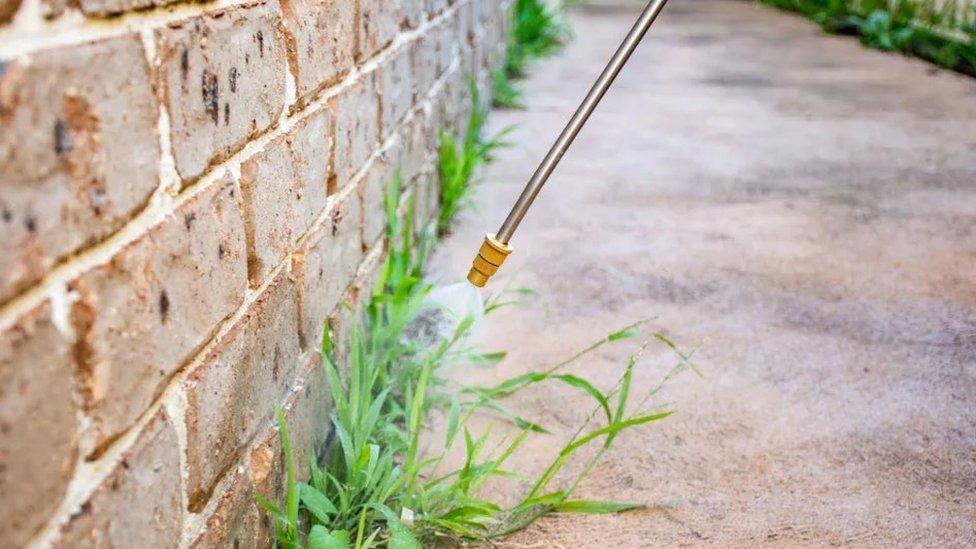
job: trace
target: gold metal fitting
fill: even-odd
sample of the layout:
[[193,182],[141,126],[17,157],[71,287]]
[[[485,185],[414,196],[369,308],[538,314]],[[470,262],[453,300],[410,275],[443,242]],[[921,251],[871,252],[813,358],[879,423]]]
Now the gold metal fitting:
[[480,248],[478,254],[473,261],[473,265],[467,276],[468,280],[475,286],[480,287],[484,287],[489,279],[495,274],[512,250],[509,246],[499,241],[491,234],[486,234],[485,239]]

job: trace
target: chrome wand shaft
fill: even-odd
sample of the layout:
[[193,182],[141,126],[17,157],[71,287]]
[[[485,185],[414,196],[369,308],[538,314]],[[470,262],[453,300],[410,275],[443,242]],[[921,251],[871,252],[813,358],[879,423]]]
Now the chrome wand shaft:
[[665,5],[668,0],[650,0],[638,19],[593,85],[528,182],[497,233],[486,236],[469,272],[468,280],[476,286],[482,287],[497,271],[511,251],[508,244],[517,228],[548,179],[617,76],[631,56]]
[[590,116],[602,99],[665,5],[668,0],[651,0],[644,9],[639,18],[591,88],[571,119],[562,131],[534,173],[495,236],[497,240],[503,244],[508,244],[515,231],[544,185]]

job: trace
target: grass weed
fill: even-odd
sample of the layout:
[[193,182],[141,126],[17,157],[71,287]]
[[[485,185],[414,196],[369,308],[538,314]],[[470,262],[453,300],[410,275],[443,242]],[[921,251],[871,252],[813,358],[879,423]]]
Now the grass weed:
[[488,113],[481,99],[477,86],[472,82],[469,87],[472,100],[472,106],[464,133],[458,139],[444,129],[439,135],[438,160],[438,174],[441,182],[440,195],[440,209],[437,221],[437,235],[442,236],[448,233],[452,222],[458,212],[465,206],[469,204],[470,192],[475,181],[474,174],[477,167],[488,162],[493,151],[505,145],[504,138],[511,129],[506,129],[486,140],[482,136]]
[[[452,328],[432,339],[407,337],[413,325],[423,319],[426,298],[433,287],[422,276],[427,253],[437,236],[447,233],[457,212],[468,203],[476,167],[488,161],[492,151],[503,144],[504,131],[491,139],[481,139],[487,115],[475,86],[471,84],[472,108],[464,133],[457,139],[445,131],[439,135],[438,170],[441,179],[440,214],[434,223],[415,234],[414,203],[409,201],[403,216],[398,215],[401,198],[400,181],[392,181],[385,195],[389,249],[374,291],[358,325],[352,331],[340,363],[328,324],[323,331],[320,352],[333,403],[330,444],[324,449],[314,449],[307,476],[296,471],[290,435],[282,412],[277,414],[281,443],[285,457],[285,501],[276,503],[257,493],[254,498],[275,522],[275,545],[287,548],[335,549],[385,546],[397,549],[490,542],[526,527],[549,513],[617,513],[641,507],[639,503],[573,499],[576,488],[623,432],[663,419],[673,412],[651,404],[666,379],[691,366],[690,359],[659,333],[654,337],[675,351],[676,361],[659,384],[641,395],[633,395],[632,383],[641,353],[633,355],[610,388],[602,391],[593,380],[565,371],[601,347],[638,335],[637,324],[612,333],[545,371],[522,374],[488,387],[459,387],[448,382],[439,373],[452,364],[492,364],[505,358],[504,352],[481,352],[466,340],[475,320],[470,317],[456,319]],[[555,452],[547,467],[532,479],[506,466],[530,437],[549,436],[545,424],[513,413],[504,405],[507,398],[544,384],[558,384],[585,395],[594,404],[591,412],[572,437]],[[532,40],[520,54],[535,56],[554,51],[565,32],[555,32],[554,21],[537,0],[517,0],[516,12],[524,15],[519,37]],[[516,503],[506,505],[483,496],[480,489],[492,478],[527,486]],[[528,289],[501,292],[486,303],[486,314],[521,302]],[[446,418],[442,441],[423,440],[435,410]],[[506,423],[509,436],[494,436],[491,427],[478,431],[472,420],[479,416]],[[462,453],[461,463],[453,467],[448,456]]]
[[[622,432],[666,418],[672,412],[649,404],[660,385],[639,398],[631,389],[640,354],[630,359],[611,388],[602,391],[595,382],[565,370],[599,348],[637,335],[637,325],[614,332],[545,371],[522,374],[488,387],[452,387],[439,373],[447,365],[461,363],[485,364],[502,360],[505,353],[481,353],[466,341],[474,321],[470,316],[457,320],[455,327],[433,341],[416,341],[404,336],[420,317],[431,286],[422,277],[426,252],[436,235],[434,226],[414,236],[412,202],[402,218],[398,217],[399,183],[393,182],[386,195],[390,249],[372,297],[363,314],[361,325],[352,331],[342,369],[327,326],[321,341],[322,367],[331,391],[333,443],[323,452],[314,452],[306,482],[297,473],[288,429],[280,410],[277,417],[285,460],[286,494],[280,505],[256,494],[257,503],[274,519],[276,546],[313,549],[385,546],[395,548],[483,543],[517,532],[549,513],[613,513],[639,508],[640,503],[579,500],[572,498],[577,487]],[[548,436],[546,427],[534,419],[519,417],[504,406],[505,399],[538,385],[556,383],[580,392],[593,402],[592,414],[553,456],[545,470],[531,480],[505,466],[530,436]],[[517,502],[507,506],[482,496],[479,489],[491,478],[529,485]],[[514,427],[512,436],[493,438],[491,429],[473,433],[472,418],[483,414]],[[447,418],[442,442],[420,445],[434,409]],[[517,302],[525,291],[502,292],[485,306],[489,312]],[[676,353],[677,361],[664,379],[690,366],[689,356]],[[463,463],[451,468],[444,459],[456,449],[464,454]],[[596,452],[581,452],[595,446]]]
[[523,108],[522,91],[514,82],[526,76],[529,65],[535,60],[549,56],[559,51],[569,38],[571,33],[562,16],[562,6],[551,7],[543,0],[516,0],[513,4],[510,16],[511,23],[503,65],[495,69],[492,74],[493,105],[500,108]]

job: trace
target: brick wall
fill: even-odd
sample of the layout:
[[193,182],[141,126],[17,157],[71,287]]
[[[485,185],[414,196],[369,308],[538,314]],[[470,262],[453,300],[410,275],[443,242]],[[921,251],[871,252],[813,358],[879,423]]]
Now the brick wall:
[[326,440],[329,402],[315,349],[323,321],[329,320],[345,334],[353,317],[340,302],[364,300],[384,254],[382,190],[399,169],[425,220],[436,215],[437,197],[434,162],[437,130],[461,125],[469,107],[468,74],[487,90],[490,66],[500,61],[505,32],[505,0],[276,0],[179,4],[178,0],[0,0],[0,523],[0,546],[248,547],[267,541],[271,524],[252,503],[252,492],[281,493],[281,457],[272,420],[275,405],[284,405],[304,471],[310,449]]

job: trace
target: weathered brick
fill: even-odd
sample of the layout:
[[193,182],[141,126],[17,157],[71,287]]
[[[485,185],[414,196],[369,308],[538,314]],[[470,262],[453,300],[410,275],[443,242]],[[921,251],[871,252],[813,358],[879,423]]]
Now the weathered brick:
[[183,524],[180,488],[181,483],[179,447],[175,430],[167,414],[161,409],[145,427],[132,447],[127,450],[113,470],[80,509],[63,528],[57,547],[178,547]]
[[396,5],[398,18],[401,28],[406,29],[412,29],[417,27],[424,18],[424,4],[423,0],[393,0]]
[[432,33],[428,32],[419,36],[409,44],[411,63],[411,77],[414,83],[418,103],[422,100],[430,91],[436,81],[437,71],[436,62],[432,62],[435,56],[436,48],[436,43]]
[[341,367],[345,367],[352,333],[361,327],[364,307],[368,304],[377,281],[382,263],[382,246],[376,246],[366,257],[358,270],[354,279],[345,292],[340,300],[340,306],[335,309],[329,320],[335,346],[335,355]]
[[156,37],[162,95],[170,113],[171,139],[178,172],[186,180],[195,180],[212,164],[239,150],[248,140],[276,123],[285,105],[287,57],[277,0],[266,1],[231,7],[177,22],[156,31]]
[[358,194],[353,191],[338,196],[330,206],[330,222],[317,234],[308,239],[303,250],[297,252],[294,258],[293,270],[298,281],[300,329],[304,349],[317,349],[320,343],[322,329],[327,318],[337,306],[342,295],[355,276],[358,267],[362,259],[361,208]]
[[[255,547],[268,547],[271,541],[272,527],[270,519],[256,504],[253,485],[245,467],[240,467],[233,472],[226,490],[220,494],[214,508],[206,518],[202,529],[190,544],[192,549]],[[281,501],[277,498],[272,496],[272,501]]]
[[256,288],[268,275],[294,248],[297,241],[309,228],[325,208],[326,202],[331,148],[330,115],[325,108],[300,121],[288,134],[275,139],[241,166],[241,188],[244,200],[244,213],[247,235],[250,283]]
[[145,204],[158,183],[159,147],[155,131],[158,108],[150,83],[149,69],[139,37],[131,34],[109,39],[33,53],[27,61],[0,62],[0,252],[0,303],[40,279],[56,262],[80,248],[108,236]]
[[446,71],[452,63],[461,43],[464,39],[460,29],[458,12],[455,12],[451,17],[443,20],[438,24],[431,28],[430,34],[435,39],[436,49],[433,53],[433,58],[436,62],[437,72],[438,77]]
[[21,0],[0,0],[0,24],[9,22],[15,14],[21,3]]
[[377,72],[378,89],[380,97],[380,122],[381,138],[385,138],[391,135],[397,123],[410,111],[414,104],[415,94],[411,62],[411,47],[403,46],[397,50],[381,64]]
[[416,205],[415,224],[418,231],[422,230],[428,224],[432,222],[438,214],[440,205],[439,190],[440,190],[437,179],[433,174],[425,174],[425,176],[418,178],[414,185],[416,200]]
[[428,125],[427,114],[423,111],[417,111],[407,119],[401,127],[399,134],[399,143],[393,160],[393,164],[404,182],[412,183],[424,172],[428,159],[435,150],[437,129]]
[[433,107],[430,117],[430,123],[432,127],[457,135],[462,135],[471,103],[469,84],[460,68],[455,68],[444,75],[442,85],[433,101]]
[[73,377],[70,343],[63,338],[51,321],[49,305],[45,302],[21,317],[15,325],[0,335],[0,529],[3,533],[3,543],[15,547],[22,547],[58,506],[68,484],[76,459],[76,413],[73,403]]
[[186,413],[188,488],[190,510],[196,512],[203,508],[216,482],[237,460],[240,452],[271,419],[275,405],[281,402],[295,378],[299,368],[298,322],[295,285],[286,272],[281,272],[251,306],[247,312],[210,352],[185,383],[188,407]]
[[440,13],[446,9],[450,5],[451,1],[449,0],[425,0],[424,4],[429,17],[431,17]]
[[371,248],[384,233],[386,228],[386,220],[384,198],[386,192],[396,176],[393,160],[394,150],[385,150],[372,161],[359,180],[357,191],[359,194],[362,207],[362,244],[365,250]]
[[285,493],[285,461],[277,423],[266,426],[266,430],[257,437],[257,442],[250,450],[246,469],[249,475],[254,491],[263,495],[272,501],[283,501]]
[[375,70],[361,76],[357,81],[330,100],[330,109],[334,114],[336,133],[334,169],[338,188],[342,188],[352,180],[352,176],[363,166],[378,145],[379,127]]
[[359,43],[358,54],[360,59],[366,59],[371,57],[392,41],[398,33],[400,28],[400,12],[397,0],[359,0]]
[[356,3],[349,0],[281,0],[288,50],[289,62],[297,81],[297,91],[300,99],[307,99],[324,86],[336,81],[352,67],[355,51]]
[[476,35],[478,31],[476,11],[473,1],[469,1],[459,5],[457,10],[452,17],[452,21],[449,24],[457,28],[459,43],[468,46],[475,41]]
[[84,401],[91,418],[90,431],[83,437],[83,449],[87,455],[98,450],[126,428],[159,394],[167,380],[208,340],[220,321],[239,307],[246,285],[246,267],[243,223],[236,200],[233,184],[229,177],[190,199],[144,236],[121,251],[107,264],[85,273],[70,285],[80,295],[72,313],[79,339],[76,354],[81,362]]
[[284,407],[284,413],[292,444],[297,474],[304,480],[310,476],[310,466],[312,459],[317,459],[320,451],[324,450],[331,427],[330,415],[331,401],[331,394],[318,354],[309,353],[300,383]]

